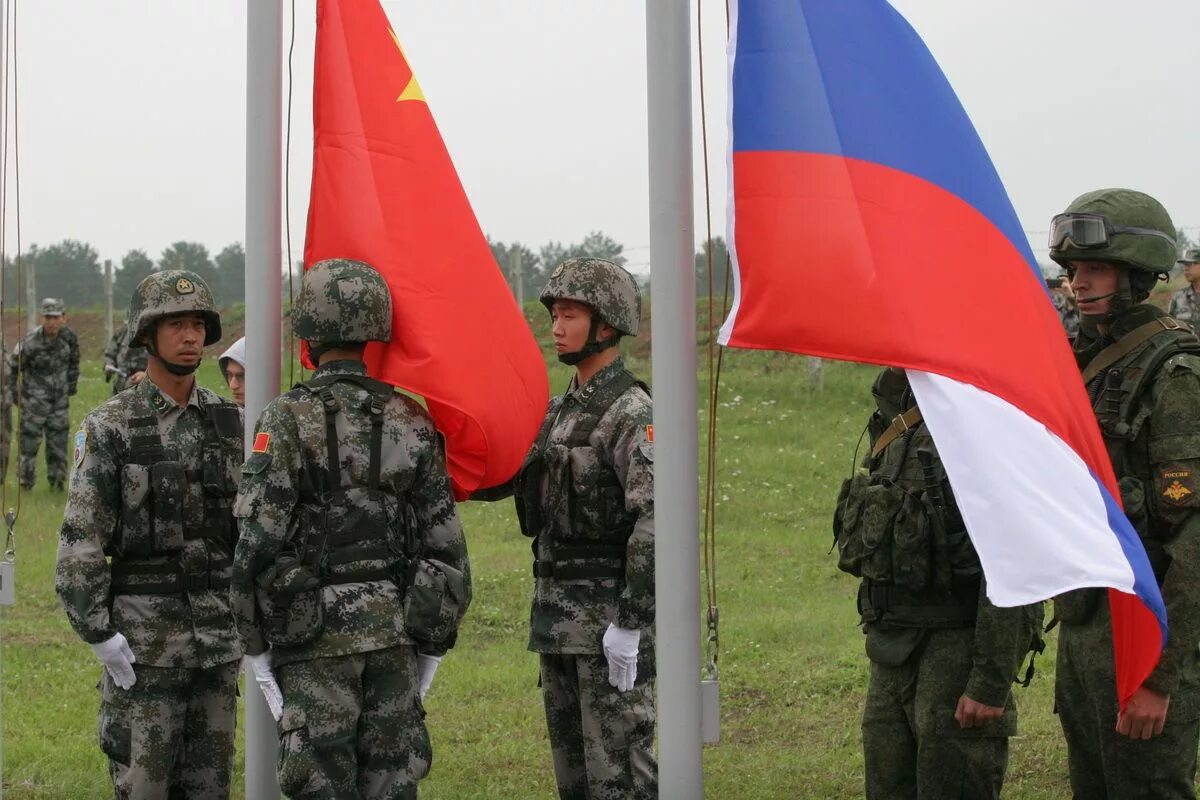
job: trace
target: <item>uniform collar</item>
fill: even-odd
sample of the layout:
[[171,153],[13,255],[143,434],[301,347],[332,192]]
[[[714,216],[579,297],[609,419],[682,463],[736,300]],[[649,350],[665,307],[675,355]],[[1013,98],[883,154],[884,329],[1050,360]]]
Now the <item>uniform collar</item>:
[[[142,380],[136,386],[137,390],[160,417],[180,407],[176,401],[165,393],[150,379],[149,375],[144,375]],[[199,409],[201,405],[199,398],[199,387],[198,382],[194,382],[186,406],[194,406]]]
[[366,369],[364,361],[353,359],[341,359],[333,361],[327,362],[320,365],[312,377],[320,377],[337,374],[366,375]]
[[599,370],[581,388],[577,384],[577,376],[573,377],[565,397],[578,400],[580,402],[585,402],[598,390],[626,369],[622,357],[618,356],[609,364]]

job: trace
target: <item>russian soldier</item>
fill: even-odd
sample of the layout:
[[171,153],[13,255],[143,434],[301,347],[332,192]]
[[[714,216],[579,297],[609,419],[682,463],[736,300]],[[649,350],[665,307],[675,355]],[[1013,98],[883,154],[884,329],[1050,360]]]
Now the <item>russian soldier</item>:
[[367,343],[392,339],[392,309],[389,289],[380,274],[362,262],[334,258],[316,263],[305,273],[292,318],[295,335],[306,342],[318,368],[312,377],[269,404],[260,417],[251,454],[244,467],[235,511],[241,531],[234,567],[234,600],[239,631],[259,683],[280,726],[279,787],[291,798],[363,797],[372,799],[414,797],[432,759],[422,702],[443,654],[452,646],[472,594],[466,544],[453,499],[440,440],[429,414],[416,402],[366,375],[363,353]]
[[1176,259],[1175,229],[1166,210],[1155,198],[1127,189],[1105,189],[1084,194],[1051,221],[1050,256],[1068,271],[1083,319],[1074,348],[1118,481],[1125,512],[1143,542],[1166,606],[1170,634],[1158,665],[1119,713],[1116,694],[1111,619],[1104,589],[1080,589],[1055,598],[1055,616],[1061,624],[1056,669],[1056,705],[1067,742],[1071,782],[1076,798],[1194,798],[1200,712],[1200,495],[1195,472],[1200,468],[1200,343],[1190,329],[1146,301],[1157,280],[1164,279]]
[[153,273],[139,284],[130,303],[129,328],[150,354],[145,380],[89,413],[75,437],[74,470],[60,534],[55,587],[72,625],[102,663],[99,743],[108,760],[115,796],[122,798],[227,797],[233,765],[237,680],[240,653],[228,594],[236,531],[231,513],[242,454],[242,424],[236,407],[197,385],[193,373],[200,364],[203,347],[221,339],[220,320],[207,285],[195,273],[171,270]]

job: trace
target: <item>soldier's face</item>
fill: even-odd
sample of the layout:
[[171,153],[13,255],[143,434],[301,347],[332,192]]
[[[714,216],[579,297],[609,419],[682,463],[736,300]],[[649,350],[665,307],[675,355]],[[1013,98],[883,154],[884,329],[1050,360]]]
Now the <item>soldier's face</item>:
[[154,331],[156,350],[162,359],[169,362],[189,366],[200,363],[206,331],[203,316],[197,312],[166,317],[159,322]]
[[1104,315],[1111,309],[1111,300],[1118,290],[1119,284],[1119,269],[1111,263],[1092,261],[1071,261],[1074,274],[1070,285],[1075,295],[1080,312],[1086,315]]
[[1184,265],[1183,274],[1185,278],[1188,282],[1193,283],[1200,279],[1200,262],[1192,262]]
[[552,332],[557,354],[581,351],[588,339],[592,312],[590,308],[578,302],[567,300],[558,300],[553,303],[551,308]]
[[229,359],[224,371],[224,376],[230,389],[236,404],[240,406],[244,406],[245,400],[245,369],[235,361]]
[[65,317],[60,315],[49,316],[43,315],[41,318],[41,324],[45,333],[52,337],[57,335],[65,323]]

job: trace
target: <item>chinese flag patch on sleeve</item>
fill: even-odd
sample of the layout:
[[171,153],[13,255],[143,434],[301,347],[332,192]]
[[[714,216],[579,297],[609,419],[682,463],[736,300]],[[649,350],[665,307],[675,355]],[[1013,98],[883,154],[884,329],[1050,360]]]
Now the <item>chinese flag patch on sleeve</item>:
[[252,452],[257,453],[265,453],[267,452],[270,439],[270,435],[265,432],[260,432],[256,434],[252,449]]

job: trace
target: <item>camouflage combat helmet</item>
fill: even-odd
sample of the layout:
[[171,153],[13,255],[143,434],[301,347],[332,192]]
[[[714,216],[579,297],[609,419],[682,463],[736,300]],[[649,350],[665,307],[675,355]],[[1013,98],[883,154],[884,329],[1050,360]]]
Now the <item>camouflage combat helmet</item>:
[[156,322],[170,315],[186,312],[199,312],[203,317],[206,329],[204,345],[208,346],[220,340],[222,334],[219,314],[216,309],[212,293],[203,279],[194,272],[182,270],[165,270],[152,273],[141,281],[132,296],[128,318],[128,329],[132,331],[131,344],[140,344],[140,339]]
[[611,261],[597,258],[584,257],[569,259],[561,263],[554,271],[540,295],[541,302],[549,309],[556,299],[574,300],[593,308],[607,324],[626,335],[637,335],[640,326],[641,300],[635,280],[629,272]]
[[1187,264],[1200,263],[1200,248],[1188,248],[1178,260],[1178,264]]
[[313,343],[362,343],[370,341],[390,342],[392,333],[392,305],[389,287],[377,270],[364,262],[347,259],[327,259],[318,262],[305,272],[292,314],[293,331],[298,338]]
[[65,304],[61,299],[52,297],[47,297],[42,300],[40,312],[42,316],[63,316],[65,313]]
[[[1175,228],[1166,209],[1153,197],[1138,191],[1117,188],[1093,191],[1076,198],[1063,214],[1056,216],[1052,224],[1050,257],[1065,268],[1068,261],[1100,261],[1124,264],[1135,270],[1159,275],[1168,272],[1176,262]],[[1101,217],[1108,233],[1103,244],[1089,246],[1062,236],[1061,224],[1069,224],[1071,219]]]

